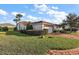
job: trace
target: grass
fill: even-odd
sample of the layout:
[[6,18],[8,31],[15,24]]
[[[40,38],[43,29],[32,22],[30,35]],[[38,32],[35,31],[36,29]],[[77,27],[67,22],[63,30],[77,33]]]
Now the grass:
[[6,32],[0,32],[0,36],[2,36],[6,35]]
[[79,34],[79,32],[73,32],[70,34]]
[[5,36],[1,36],[0,39],[0,53],[1,55],[4,54],[8,55],[6,54],[11,55],[9,54],[14,55],[22,54],[21,55],[27,54],[30,55],[39,55],[44,54],[42,55],[47,54],[47,51],[50,49],[55,50],[53,49],[59,50],[63,50],[75,48],[79,47],[79,40],[71,39],[64,38],[60,37],[53,37],[49,38],[51,37],[47,38],[41,38],[38,36],[31,36],[23,34],[22,34],[18,32],[9,31],[8,33],[7,31]]

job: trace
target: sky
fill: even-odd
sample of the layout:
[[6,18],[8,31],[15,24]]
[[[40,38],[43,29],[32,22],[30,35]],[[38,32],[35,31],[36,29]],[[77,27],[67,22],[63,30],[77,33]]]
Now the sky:
[[33,22],[40,21],[45,21],[50,22],[55,24],[59,24],[63,22],[61,21],[64,20],[69,13],[74,13],[78,15],[79,15],[79,5],[77,4],[0,4],[0,23],[10,23],[14,24],[16,23],[12,20],[15,19],[16,14],[20,13],[21,14],[24,16],[21,18],[21,21],[29,21]]

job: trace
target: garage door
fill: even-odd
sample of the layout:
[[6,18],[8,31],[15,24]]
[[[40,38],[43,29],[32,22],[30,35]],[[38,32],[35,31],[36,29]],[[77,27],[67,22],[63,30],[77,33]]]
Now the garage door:
[[48,33],[52,33],[52,29],[53,31],[52,27],[49,27],[48,32]]

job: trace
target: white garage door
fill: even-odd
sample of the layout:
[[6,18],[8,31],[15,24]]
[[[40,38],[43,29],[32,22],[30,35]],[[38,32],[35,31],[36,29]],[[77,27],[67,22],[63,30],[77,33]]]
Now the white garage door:
[[48,33],[52,33],[52,29],[53,31],[52,27],[49,27],[48,32]]

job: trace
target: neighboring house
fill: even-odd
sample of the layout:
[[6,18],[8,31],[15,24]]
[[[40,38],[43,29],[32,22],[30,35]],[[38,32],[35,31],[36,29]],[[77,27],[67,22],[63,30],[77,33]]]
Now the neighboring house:
[[65,25],[65,29],[69,29],[70,28],[69,25]]
[[27,30],[27,28],[28,24],[32,25],[34,31],[35,29],[37,31],[47,29],[48,31],[48,33],[52,33],[54,29],[55,30],[62,30],[62,27],[60,25],[54,24],[44,21],[32,22],[33,23],[30,22],[22,21],[18,23],[17,24],[17,29],[20,30]]
[[22,21],[18,23],[17,24],[17,30],[26,30],[27,29],[27,25],[31,23],[30,22]]
[[34,30],[40,30],[47,29],[48,31],[48,33],[52,33],[53,31],[53,27],[52,23],[51,23],[44,21],[37,21],[39,22],[34,22],[32,23],[33,29]]
[[53,24],[53,29],[56,30],[63,30],[62,26],[58,24]]

